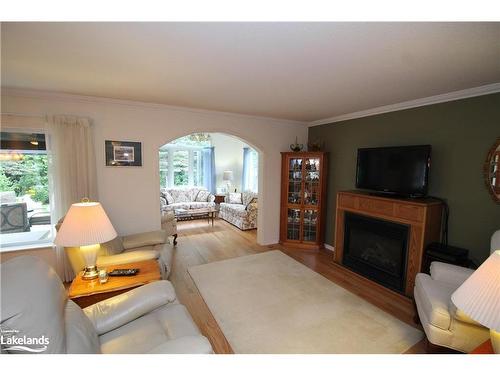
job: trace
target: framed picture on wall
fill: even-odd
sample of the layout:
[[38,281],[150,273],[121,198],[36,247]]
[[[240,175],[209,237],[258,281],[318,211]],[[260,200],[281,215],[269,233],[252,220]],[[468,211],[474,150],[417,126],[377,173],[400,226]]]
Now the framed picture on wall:
[[142,166],[142,146],[141,142],[121,141],[117,141],[105,140],[105,154],[106,166]]

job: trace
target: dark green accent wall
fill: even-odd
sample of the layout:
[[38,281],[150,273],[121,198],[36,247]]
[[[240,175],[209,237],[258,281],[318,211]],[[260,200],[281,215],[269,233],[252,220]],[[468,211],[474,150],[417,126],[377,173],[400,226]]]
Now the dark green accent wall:
[[428,194],[444,198],[448,201],[450,208],[449,233],[449,244],[468,248],[472,258],[482,262],[489,254],[489,243],[491,234],[500,227],[500,205],[495,203],[487,191],[483,178],[483,165],[488,151],[500,135],[500,93],[488,95],[404,110],[317,126],[309,128],[309,140],[322,139],[325,143],[325,151],[329,152],[329,164],[326,231],[326,243],[334,245],[336,198],[337,191],[355,189],[355,173],[358,148],[369,147],[432,144],[432,160]]

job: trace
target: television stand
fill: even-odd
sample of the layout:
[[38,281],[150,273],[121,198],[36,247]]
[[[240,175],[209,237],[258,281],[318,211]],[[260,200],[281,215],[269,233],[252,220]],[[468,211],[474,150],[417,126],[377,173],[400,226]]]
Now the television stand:
[[387,198],[392,199],[390,198],[397,199],[406,199],[411,197],[406,195],[401,194],[385,192],[368,192],[368,195],[376,197],[380,197]]
[[415,195],[408,195],[396,193],[375,191],[376,192],[367,192],[370,196],[386,198],[393,199],[422,199],[426,198],[425,196]]

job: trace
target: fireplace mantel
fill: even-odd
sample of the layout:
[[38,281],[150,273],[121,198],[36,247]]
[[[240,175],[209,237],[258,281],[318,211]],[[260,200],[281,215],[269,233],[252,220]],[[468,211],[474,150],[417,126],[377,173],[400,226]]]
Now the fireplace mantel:
[[[406,270],[406,284],[404,295],[412,298],[416,274],[420,272],[425,248],[431,242],[439,241],[441,226],[441,221],[443,205],[439,200],[429,198],[421,199],[409,199],[384,197],[359,191],[341,191],[337,195],[336,228],[334,262],[344,268],[342,264],[344,241],[344,218],[345,212],[351,212],[362,215],[408,225],[409,226],[408,255]],[[361,278],[365,280],[367,286],[383,293],[385,289],[389,294],[397,294],[392,291],[373,281],[367,279],[360,275],[355,274],[357,279]],[[355,273],[345,269],[350,273]]]

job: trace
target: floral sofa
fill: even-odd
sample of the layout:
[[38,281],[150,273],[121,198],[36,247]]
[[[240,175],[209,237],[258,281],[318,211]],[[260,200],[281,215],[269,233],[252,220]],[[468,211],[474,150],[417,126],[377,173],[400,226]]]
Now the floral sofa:
[[192,188],[188,189],[160,189],[161,212],[166,212],[173,211],[176,209],[190,209],[211,207],[215,207],[215,196],[207,190],[203,188]]
[[225,202],[220,203],[219,219],[220,218],[234,225],[242,230],[257,229],[257,215],[258,211],[257,194],[250,192],[245,192],[241,193],[231,193],[225,198]]

